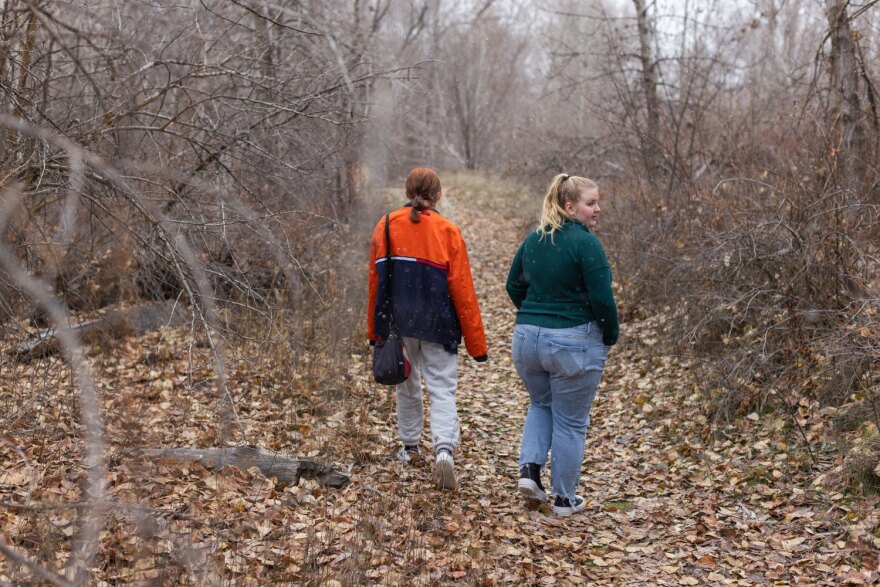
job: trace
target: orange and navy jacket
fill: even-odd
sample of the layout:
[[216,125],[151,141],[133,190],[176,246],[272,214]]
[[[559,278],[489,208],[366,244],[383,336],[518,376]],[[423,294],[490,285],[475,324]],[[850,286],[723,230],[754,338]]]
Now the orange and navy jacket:
[[[393,297],[394,317],[401,335],[444,345],[447,351],[455,353],[463,335],[468,354],[478,360],[486,360],[487,344],[470,269],[466,247],[459,228],[432,208],[421,212],[419,224],[410,220],[411,204],[390,213],[390,237],[393,268]],[[387,299],[387,275],[385,221],[384,215],[375,227],[370,244],[368,323],[367,337],[372,341],[387,337],[389,330]]]

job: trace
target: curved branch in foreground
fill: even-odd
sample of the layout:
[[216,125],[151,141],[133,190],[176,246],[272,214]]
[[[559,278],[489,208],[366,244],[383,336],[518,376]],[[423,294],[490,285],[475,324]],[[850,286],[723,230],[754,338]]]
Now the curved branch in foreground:
[[[53,322],[58,340],[70,364],[74,382],[80,390],[80,406],[81,424],[84,430],[86,485],[84,489],[87,507],[73,545],[68,567],[74,578],[72,585],[80,585],[85,582],[97,552],[97,545],[100,538],[101,522],[93,510],[104,502],[105,494],[106,466],[104,458],[103,421],[100,410],[101,400],[77,332],[70,326],[72,319],[63,304],[55,297],[46,283],[28,274],[20,264],[12,251],[0,239],[0,266],[32,299],[46,310]],[[13,187],[0,192],[0,233],[4,229],[9,219],[17,208],[21,199],[21,192]]]
[[37,576],[46,581],[58,587],[73,587],[74,584],[61,577],[32,561],[27,557],[11,548],[1,537],[0,539],[0,553],[10,560],[26,567]]

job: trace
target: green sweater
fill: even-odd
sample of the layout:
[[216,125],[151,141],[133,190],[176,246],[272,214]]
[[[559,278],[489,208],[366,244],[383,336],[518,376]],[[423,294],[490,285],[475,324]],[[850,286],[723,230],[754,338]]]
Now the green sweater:
[[595,321],[602,327],[604,345],[610,346],[616,344],[619,333],[619,323],[616,305],[611,287],[611,271],[603,248],[599,240],[580,222],[569,220],[550,238],[533,231],[521,244],[513,260],[506,284],[508,294],[518,310],[516,323],[536,325],[551,328],[568,328]]

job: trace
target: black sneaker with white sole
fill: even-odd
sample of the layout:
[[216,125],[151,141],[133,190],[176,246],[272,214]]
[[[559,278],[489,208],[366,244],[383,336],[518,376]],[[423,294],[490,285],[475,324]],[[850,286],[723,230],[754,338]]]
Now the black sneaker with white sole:
[[574,513],[579,512],[585,509],[586,503],[582,497],[576,495],[573,500],[557,495],[555,498],[552,508],[554,513],[560,516],[569,516]]
[[529,463],[522,466],[520,470],[520,477],[518,483],[518,490],[520,494],[524,499],[543,502],[547,500],[547,494],[542,484],[540,475],[541,471],[540,465],[533,463]]

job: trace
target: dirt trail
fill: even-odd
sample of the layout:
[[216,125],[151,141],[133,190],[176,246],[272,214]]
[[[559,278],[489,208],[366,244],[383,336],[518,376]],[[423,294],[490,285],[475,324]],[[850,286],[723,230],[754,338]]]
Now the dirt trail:
[[[325,489],[312,480],[285,486],[252,471],[229,467],[218,473],[197,464],[132,459],[131,447],[215,447],[219,407],[210,386],[214,370],[207,351],[190,363],[191,335],[187,328],[165,330],[127,339],[93,355],[96,382],[102,391],[109,453],[108,491],[112,507],[105,519],[93,578],[96,584],[226,585],[483,585],[812,585],[877,584],[880,546],[880,515],[876,497],[857,500],[816,483],[832,465],[836,448],[826,444],[829,419],[817,403],[804,400],[797,408],[797,432],[790,417],[756,413],[726,426],[706,422],[705,391],[693,364],[661,345],[662,318],[623,324],[620,344],[612,351],[592,415],[580,491],[589,501],[585,511],[569,518],[554,517],[547,504],[527,507],[516,494],[518,448],[528,397],[511,364],[509,348],[515,312],[503,289],[509,262],[540,202],[517,193],[518,188],[475,175],[444,175],[447,196],[440,210],[460,225],[467,241],[490,347],[490,362],[481,365],[460,355],[459,404],[463,433],[456,459],[460,487],[445,493],[432,486],[429,459],[406,466],[398,462],[393,390],[371,382],[364,345],[352,351],[347,369],[315,359],[316,367],[283,376],[252,362],[246,348],[230,364],[230,382],[251,444],[350,467],[352,483],[343,489]],[[23,364],[0,361],[0,411],[13,426],[0,435],[0,536],[51,570],[63,568],[74,531],[83,473],[81,436],[72,420],[78,396],[63,359],[50,357]],[[30,573],[0,556],[0,583],[32,584]],[[811,442],[813,457],[805,450],[799,432]],[[426,423],[422,449],[430,452]]]
[[444,574],[430,573],[432,581],[458,580],[477,584],[753,585],[776,584],[830,584],[870,582],[876,573],[856,571],[871,555],[847,545],[846,532],[832,521],[847,512],[840,495],[821,496],[797,475],[803,457],[774,432],[785,426],[783,421],[751,421],[704,441],[707,425],[697,406],[696,385],[686,363],[657,345],[650,322],[624,324],[620,344],[610,355],[604,380],[592,413],[580,493],[589,500],[585,512],[565,519],[551,515],[548,504],[529,508],[518,499],[515,488],[521,424],[527,408],[527,395],[512,366],[509,347],[515,313],[503,289],[509,262],[526,229],[520,212],[506,214],[497,194],[476,194],[466,185],[450,184],[443,212],[460,225],[467,243],[490,345],[490,363],[481,364],[461,359],[459,402],[463,434],[457,461],[461,487],[454,494],[443,494],[431,488],[429,464],[402,472],[395,489],[412,511],[416,538],[412,561],[446,565]]

